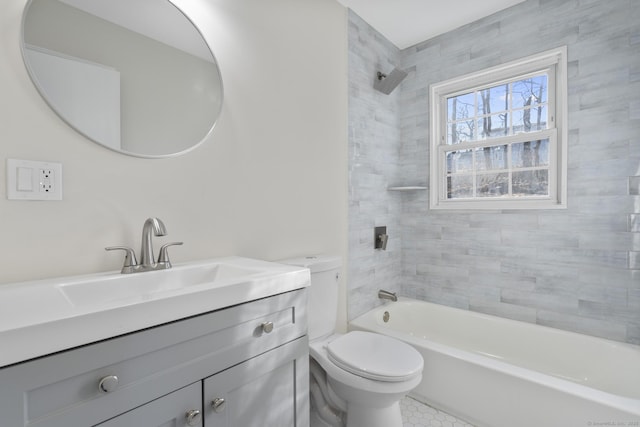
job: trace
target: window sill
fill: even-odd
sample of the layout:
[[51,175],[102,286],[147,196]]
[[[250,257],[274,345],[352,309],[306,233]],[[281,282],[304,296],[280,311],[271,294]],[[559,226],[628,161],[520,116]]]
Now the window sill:
[[554,200],[510,200],[500,201],[492,200],[488,201],[476,200],[437,201],[436,201],[430,201],[430,210],[499,210],[548,210],[567,209],[566,203],[560,203]]

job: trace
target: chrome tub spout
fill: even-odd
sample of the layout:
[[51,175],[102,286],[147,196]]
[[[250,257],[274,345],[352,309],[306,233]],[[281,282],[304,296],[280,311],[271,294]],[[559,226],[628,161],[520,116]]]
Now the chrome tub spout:
[[384,290],[379,290],[378,294],[378,298],[393,301],[397,301],[397,297],[396,293]]

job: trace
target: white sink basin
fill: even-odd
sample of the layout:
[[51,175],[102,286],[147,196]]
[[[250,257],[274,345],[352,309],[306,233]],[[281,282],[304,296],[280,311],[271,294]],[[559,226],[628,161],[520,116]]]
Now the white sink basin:
[[152,271],[129,274],[115,274],[107,276],[92,278],[77,282],[59,284],[58,289],[69,302],[75,306],[102,305],[118,301],[135,300],[148,300],[163,294],[189,291],[188,288],[205,285],[210,288],[233,282],[243,282],[258,274],[264,270],[245,268],[221,262],[208,263],[178,266],[167,270]]
[[172,269],[128,274],[111,272],[0,285],[0,367],[97,341],[204,313],[306,287],[311,279],[308,269],[239,257],[226,257],[175,265]]

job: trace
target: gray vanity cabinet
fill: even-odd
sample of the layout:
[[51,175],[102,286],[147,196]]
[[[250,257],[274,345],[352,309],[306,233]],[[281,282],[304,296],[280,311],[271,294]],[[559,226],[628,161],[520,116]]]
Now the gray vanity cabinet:
[[305,288],[207,313],[6,367],[0,369],[0,425],[10,427],[105,427],[160,426],[307,427],[309,422],[308,405],[308,350]]

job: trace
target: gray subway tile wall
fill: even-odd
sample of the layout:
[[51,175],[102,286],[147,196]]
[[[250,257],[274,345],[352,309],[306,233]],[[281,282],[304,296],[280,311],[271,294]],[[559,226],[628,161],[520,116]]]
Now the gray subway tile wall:
[[[640,109],[637,96],[640,92],[640,2],[636,0],[529,0],[440,36],[400,51],[355,14],[349,14],[350,118],[349,319],[380,304],[375,295],[378,288],[388,288],[414,298],[640,345]],[[569,136],[568,145],[568,209],[557,211],[431,211],[428,207],[428,190],[402,193],[386,192],[388,185],[429,185],[429,85],[437,82],[563,45],[568,47]],[[387,72],[396,64],[410,74],[390,96],[373,91],[373,76],[380,67]],[[373,225],[389,226],[389,251],[373,251]]]
[[[377,72],[388,73],[396,66],[400,65],[400,52],[388,41],[356,16],[352,15],[349,26],[349,140],[349,238],[348,295],[351,315],[361,314],[376,305],[378,288],[398,292],[401,284],[401,255],[400,236],[401,207],[396,196],[385,189],[392,184],[398,170],[401,142],[398,110],[400,101],[398,88],[388,96],[373,89],[373,82]],[[375,226],[386,226],[390,239],[385,251],[374,249],[374,230]]]

